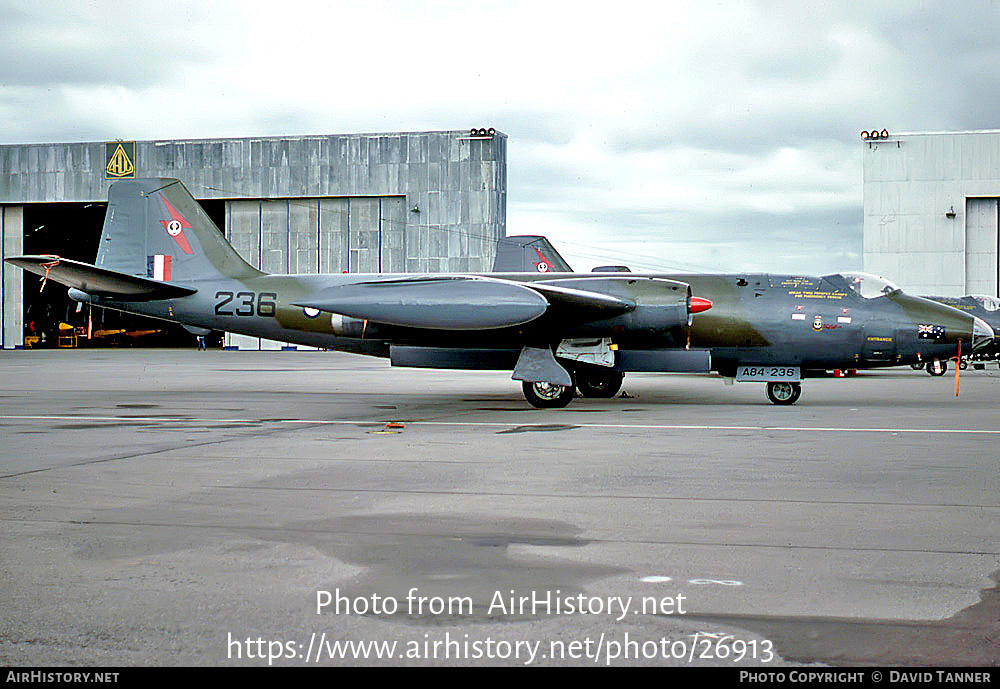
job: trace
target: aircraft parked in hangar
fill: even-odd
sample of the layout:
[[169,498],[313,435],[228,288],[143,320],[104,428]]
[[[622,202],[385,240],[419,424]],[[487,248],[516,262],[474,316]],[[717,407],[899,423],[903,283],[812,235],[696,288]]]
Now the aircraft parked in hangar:
[[485,274],[382,274],[268,275],[248,265],[224,238],[186,188],[175,178],[120,181],[112,185],[96,265],[50,256],[21,256],[7,259],[10,263],[71,287],[70,297],[96,305],[178,322],[196,333],[216,329],[276,340],[389,358],[394,366],[512,370],[529,402],[536,407],[566,407],[577,389],[585,396],[611,397],[620,389],[625,371],[716,372],[731,379],[766,383],[767,396],[774,404],[792,404],[800,397],[802,377],[824,369],[892,366],[922,358],[946,358],[991,343],[994,333],[984,321],[944,305],[907,295],[879,277],[853,273],[816,277],[764,274],[703,274],[573,273],[543,238],[507,238],[499,247],[496,269],[516,271]]

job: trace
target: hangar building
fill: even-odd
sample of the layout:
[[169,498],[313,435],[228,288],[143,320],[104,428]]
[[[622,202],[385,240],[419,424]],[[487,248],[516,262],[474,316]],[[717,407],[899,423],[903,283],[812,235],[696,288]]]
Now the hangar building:
[[[0,232],[4,256],[45,253],[90,262],[95,258],[110,184],[116,179],[159,176],[180,178],[244,258],[254,266],[272,273],[490,271],[498,239],[506,236],[506,134],[467,129],[455,131],[156,141],[0,145]],[[63,321],[76,325],[82,317],[58,286],[39,297],[39,278],[2,263],[0,282],[0,332],[4,349],[23,347],[25,333]],[[281,344],[240,336],[227,336],[227,345],[243,348],[278,348]],[[111,321],[103,332],[143,328],[127,321],[133,316],[100,314]]]
[[864,270],[894,280],[905,290],[917,295],[956,296],[979,294],[998,296],[998,200],[1000,196],[1000,130],[937,132],[890,134],[885,138],[869,139],[863,143],[863,164]]

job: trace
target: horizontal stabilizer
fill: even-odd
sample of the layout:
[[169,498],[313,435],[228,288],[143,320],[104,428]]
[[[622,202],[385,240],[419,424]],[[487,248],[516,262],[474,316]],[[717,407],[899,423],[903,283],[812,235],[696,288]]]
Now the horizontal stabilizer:
[[541,316],[549,306],[547,300],[536,291],[515,282],[475,277],[443,277],[393,279],[359,283],[329,288],[293,305],[399,326],[448,330],[479,330],[503,328],[527,323]]
[[183,297],[196,293],[196,289],[131,275],[99,267],[86,263],[54,256],[38,255],[30,255],[6,258],[8,263],[66,286],[78,289],[92,295],[110,297],[128,301],[148,301]]

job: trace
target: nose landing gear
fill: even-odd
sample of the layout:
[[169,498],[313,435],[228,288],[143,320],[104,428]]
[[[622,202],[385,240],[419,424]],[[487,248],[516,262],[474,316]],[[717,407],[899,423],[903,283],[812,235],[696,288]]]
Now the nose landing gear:
[[766,386],[766,393],[769,400],[776,405],[792,405],[798,400],[801,394],[801,385],[797,382],[768,382]]

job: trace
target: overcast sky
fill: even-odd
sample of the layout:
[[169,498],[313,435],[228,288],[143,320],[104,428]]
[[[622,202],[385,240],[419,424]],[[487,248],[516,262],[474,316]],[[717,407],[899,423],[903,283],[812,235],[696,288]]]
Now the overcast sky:
[[0,1],[0,143],[319,134],[495,127],[508,135],[508,234],[545,233],[577,270],[616,261],[647,269],[821,273],[861,268],[862,223],[861,129],[904,131],[1000,128],[1000,6],[995,2],[598,2],[422,2],[415,0],[376,2],[162,2],[20,2]]

